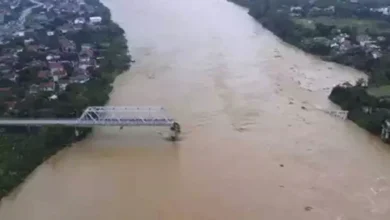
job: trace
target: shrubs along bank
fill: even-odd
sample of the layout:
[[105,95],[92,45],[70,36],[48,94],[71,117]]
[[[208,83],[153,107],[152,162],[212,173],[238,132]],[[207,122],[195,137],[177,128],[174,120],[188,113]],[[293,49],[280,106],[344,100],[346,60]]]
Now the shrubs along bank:
[[348,118],[363,128],[376,135],[381,135],[386,142],[386,127],[389,123],[385,123],[390,117],[390,14],[381,9],[390,6],[390,0],[371,1],[365,0],[360,1],[338,0],[319,0],[315,1],[303,0],[251,0],[249,5],[247,1],[235,0],[248,7],[250,15],[281,39],[309,53],[316,55],[325,60],[335,62],[356,68],[367,73],[369,77],[368,82],[360,80],[353,85],[348,83],[336,86],[329,95],[329,99],[340,106],[344,110],[349,110]]

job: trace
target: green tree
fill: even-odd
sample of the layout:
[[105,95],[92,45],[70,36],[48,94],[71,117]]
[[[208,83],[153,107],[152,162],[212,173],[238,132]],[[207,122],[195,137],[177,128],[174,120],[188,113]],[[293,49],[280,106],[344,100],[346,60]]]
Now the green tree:
[[334,25],[327,25],[320,23],[315,23],[316,30],[319,34],[319,36],[322,36],[327,37],[331,35],[332,31],[335,27]]

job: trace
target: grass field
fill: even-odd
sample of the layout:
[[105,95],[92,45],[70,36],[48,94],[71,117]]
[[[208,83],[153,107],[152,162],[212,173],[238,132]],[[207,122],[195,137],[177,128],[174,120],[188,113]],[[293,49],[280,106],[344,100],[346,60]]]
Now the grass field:
[[293,18],[293,21],[297,24],[304,26],[305,28],[312,29],[314,30],[315,28],[315,24],[314,20],[303,18]]
[[365,20],[349,18],[337,18],[329,17],[321,16],[323,17],[318,17],[310,19],[304,18],[295,18],[293,19],[295,23],[305,26],[307,28],[314,29],[315,27],[315,23],[321,23],[327,25],[334,25],[340,28],[347,26],[354,27],[356,27],[359,33],[364,33],[366,29],[377,32],[377,33],[390,32],[390,23],[380,20],[371,20],[365,19]]
[[368,94],[377,98],[390,97],[390,85],[385,85],[387,86],[383,86],[371,88],[367,89],[367,92]]

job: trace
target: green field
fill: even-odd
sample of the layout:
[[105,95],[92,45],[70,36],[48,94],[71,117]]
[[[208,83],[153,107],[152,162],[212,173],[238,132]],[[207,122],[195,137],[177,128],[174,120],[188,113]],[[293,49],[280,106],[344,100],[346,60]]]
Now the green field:
[[315,23],[314,20],[310,19],[302,18],[293,18],[294,23],[295,23],[309,29],[313,29],[314,31],[315,27]]
[[366,90],[368,94],[377,98],[390,97],[390,85],[385,85],[387,86],[383,86],[370,88]]
[[390,23],[382,20],[371,20],[365,19],[365,20],[349,18],[337,18],[322,16],[323,17],[310,18],[312,19],[304,18],[295,18],[293,19],[295,23],[302,25],[307,28],[314,29],[315,27],[315,23],[321,23],[327,25],[334,25],[339,28],[346,27],[344,26],[356,27],[359,33],[364,33],[366,29],[380,33],[386,32],[390,32]]

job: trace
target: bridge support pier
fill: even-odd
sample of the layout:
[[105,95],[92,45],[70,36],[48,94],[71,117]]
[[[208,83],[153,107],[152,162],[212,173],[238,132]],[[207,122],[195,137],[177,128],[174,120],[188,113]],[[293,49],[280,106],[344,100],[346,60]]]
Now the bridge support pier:
[[171,133],[170,136],[171,140],[174,141],[178,140],[179,136],[179,135],[181,132],[181,128],[179,123],[175,122],[174,122],[170,128]]

